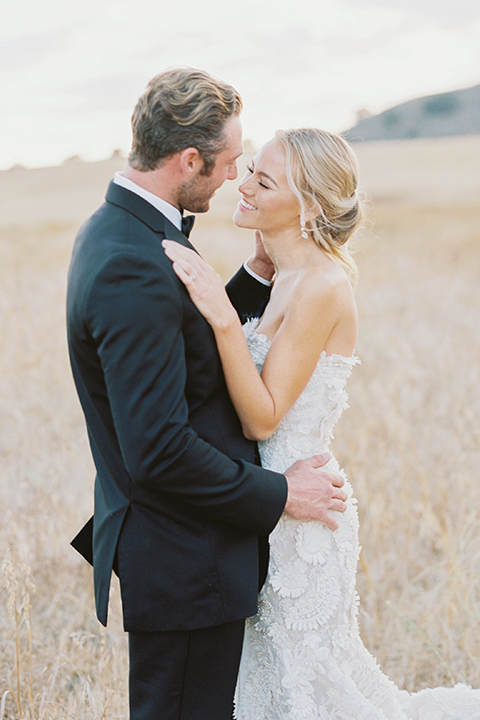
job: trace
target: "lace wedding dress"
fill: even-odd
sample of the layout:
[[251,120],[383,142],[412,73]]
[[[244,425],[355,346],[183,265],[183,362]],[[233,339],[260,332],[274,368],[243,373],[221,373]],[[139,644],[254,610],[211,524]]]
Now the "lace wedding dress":
[[[363,645],[358,631],[355,580],[359,552],[357,512],[350,483],[345,478],[345,489],[349,497],[347,512],[338,515],[339,529],[333,532],[321,523],[297,521],[284,514],[271,536],[271,556],[268,578],[260,596],[258,615],[248,620],[235,702],[237,720],[480,720],[480,691],[460,684],[452,688],[438,688],[411,694],[400,690],[381,671],[375,660]],[[269,439],[258,444],[264,467],[282,472],[300,458],[306,458],[328,449],[334,426],[347,405],[346,382],[358,358],[322,355],[306,388]],[[266,337],[256,332],[258,319],[247,322],[244,330],[254,361],[260,372],[270,345]],[[339,472],[337,461],[332,458],[327,468]]]

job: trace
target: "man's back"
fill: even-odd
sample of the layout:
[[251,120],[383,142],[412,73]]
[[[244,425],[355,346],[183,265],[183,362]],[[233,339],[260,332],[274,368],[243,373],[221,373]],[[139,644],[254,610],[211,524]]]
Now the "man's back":
[[[107,203],[82,227],[75,245],[70,273],[68,304],[69,344],[75,380],[87,421],[91,445],[97,469],[94,539],[94,559],[97,608],[100,619],[105,623],[109,578],[115,555],[121,582],[126,629],[159,630],[209,626],[244,617],[255,612],[257,585],[257,534],[267,534],[279,512],[251,508],[250,498],[257,471],[264,479],[265,472],[243,462],[255,462],[255,446],[244,438],[226,388],[212,332],[176,278],[160,244],[167,229],[170,237],[174,227],[145,201],[122,188],[110,186]],[[272,487],[277,486],[278,506],[284,501],[284,484],[275,476],[271,478]],[[265,498],[271,497],[270,482],[265,482]]]

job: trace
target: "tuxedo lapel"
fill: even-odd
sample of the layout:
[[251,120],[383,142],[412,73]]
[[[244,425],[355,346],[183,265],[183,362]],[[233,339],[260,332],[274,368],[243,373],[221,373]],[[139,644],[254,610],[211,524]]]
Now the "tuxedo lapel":
[[149,202],[135,193],[117,184],[112,181],[108,188],[105,201],[122,208],[133,215],[156,233],[161,235],[161,239],[166,238],[177,242],[192,249],[195,249],[183,233],[158,210]]

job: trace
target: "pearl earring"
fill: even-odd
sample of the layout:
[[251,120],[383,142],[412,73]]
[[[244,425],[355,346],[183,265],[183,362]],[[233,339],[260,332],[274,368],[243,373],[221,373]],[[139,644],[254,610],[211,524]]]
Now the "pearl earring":
[[308,234],[306,230],[305,222],[303,219],[301,222],[301,234],[302,238],[306,239],[308,238]]

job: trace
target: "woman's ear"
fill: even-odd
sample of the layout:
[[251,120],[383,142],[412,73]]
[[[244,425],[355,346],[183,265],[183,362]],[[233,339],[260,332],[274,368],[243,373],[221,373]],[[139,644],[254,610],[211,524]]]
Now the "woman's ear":
[[310,222],[323,213],[323,210],[320,203],[316,202],[308,207],[305,211],[304,217],[306,223]]

